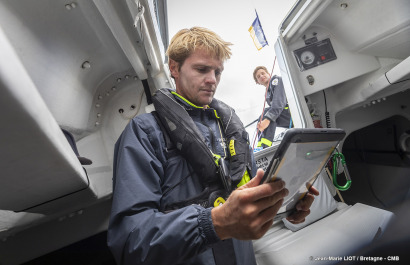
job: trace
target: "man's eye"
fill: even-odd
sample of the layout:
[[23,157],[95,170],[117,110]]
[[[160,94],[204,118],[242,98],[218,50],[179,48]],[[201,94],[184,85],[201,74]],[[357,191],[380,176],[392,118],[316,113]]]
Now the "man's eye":
[[205,68],[197,68],[197,71],[201,73],[204,73],[208,70]]

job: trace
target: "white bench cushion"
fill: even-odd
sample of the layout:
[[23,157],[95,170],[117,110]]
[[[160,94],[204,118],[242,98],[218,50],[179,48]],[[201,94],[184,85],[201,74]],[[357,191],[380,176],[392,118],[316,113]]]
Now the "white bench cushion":
[[262,238],[253,242],[255,254],[258,265],[283,264],[306,264],[312,262],[311,259],[324,258],[319,264],[334,264],[335,260],[330,260],[329,257],[342,257],[351,254],[366,245],[372,242],[376,235],[380,235],[385,229],[393,217],[393,213],[359,203],[352,206],[348,206],[342,203],[338,211],[296,232],[287,229],[281,221],[276,222]]

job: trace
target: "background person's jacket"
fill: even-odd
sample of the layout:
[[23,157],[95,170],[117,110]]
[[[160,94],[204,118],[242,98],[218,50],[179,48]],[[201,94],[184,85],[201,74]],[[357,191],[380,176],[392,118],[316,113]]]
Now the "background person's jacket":
[[272,121],[276,121],[276,120],[281,114],[284,109],[287,105],[287,100],[283,85],[282,78],[279,76],[274,75],[270,80],[267,95],[266,102],[268,103],[269,107],[265,109],[264,118],[267,118]]

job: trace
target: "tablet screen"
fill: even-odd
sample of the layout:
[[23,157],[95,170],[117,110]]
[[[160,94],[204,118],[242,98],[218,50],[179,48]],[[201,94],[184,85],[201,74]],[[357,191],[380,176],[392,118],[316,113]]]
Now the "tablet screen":
[[294,143],[290,143],[286,151],[281,160],[271,167],[269,174],[271,181],[281,179],[286,182],[286,187],[289,191],[289,195],[284,198],[284,202],[278,213],[286,212],[293,209],[297,201],[302,198],[317,177],[337,145],[339,141],[330,141],[326,142],[316,142]]

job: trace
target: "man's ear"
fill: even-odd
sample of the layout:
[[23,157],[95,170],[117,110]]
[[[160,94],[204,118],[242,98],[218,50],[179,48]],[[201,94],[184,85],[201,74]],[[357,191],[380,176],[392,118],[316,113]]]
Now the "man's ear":
[[171,75],[173,78],[177,78],[179,75],[179,64],[175,61],[171,59],[169,59],[169,68]]

